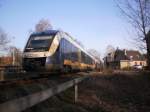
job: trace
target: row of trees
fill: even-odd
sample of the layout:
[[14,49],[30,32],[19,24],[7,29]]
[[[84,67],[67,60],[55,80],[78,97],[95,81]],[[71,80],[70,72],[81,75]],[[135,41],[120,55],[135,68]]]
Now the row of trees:
[[9,38],[7,33],[1,28],[0,29],[0,51],[4,51],[4,50],[8,49],[8,45],[10,42],[10,38]]

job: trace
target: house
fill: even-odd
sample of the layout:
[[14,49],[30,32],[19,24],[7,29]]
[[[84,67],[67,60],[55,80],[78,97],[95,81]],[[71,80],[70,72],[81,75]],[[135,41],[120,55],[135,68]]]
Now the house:
[[104,66],[108,68],[110,68],[111,66],[111,68],[115,66],[113,66],[114,62],[114,56],[115,52],[111,52],[107,54],[107,56],[103,58],[104,62]]
[[136,65],[146,66],[147,65],[146,62],[146,57],[139,52],[140,51],[130,50],[123,50],[125,57],[125,59],[124,60],[120,60],[120,67],[121,69],[126,68],[131,68]]
[[[110,53],[115,55],[112,55],[108,54],[105,58],[107,59],[105,59],[106,63],[105,61],[107,67],[110,67],[114,69],[118,69],[131,68],[136,65],[146,66],[147,65],[146,60],[146,56],[142,54],[138,51],[134,50],[129,50],[123,49],[125,50],[117,49],[112,53]],[[112,59],[111,61],[109,60]]]

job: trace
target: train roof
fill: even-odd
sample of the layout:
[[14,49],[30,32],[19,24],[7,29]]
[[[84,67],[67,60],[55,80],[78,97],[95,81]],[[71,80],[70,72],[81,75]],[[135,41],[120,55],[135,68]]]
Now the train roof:
[[31,36],[35,36],[46,35],[54,35],[60,31],[57,30],[44,30],[46,31],[39,32],[35,32],[31,34]]

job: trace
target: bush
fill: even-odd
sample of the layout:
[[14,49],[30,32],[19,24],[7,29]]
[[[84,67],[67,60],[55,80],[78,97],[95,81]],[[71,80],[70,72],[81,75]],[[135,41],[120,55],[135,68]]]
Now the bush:
[[104,75],[105,73],[108,74],[112,74],[113,73],[113,69],[111,68],[107,68],[103,69],[103,71]]

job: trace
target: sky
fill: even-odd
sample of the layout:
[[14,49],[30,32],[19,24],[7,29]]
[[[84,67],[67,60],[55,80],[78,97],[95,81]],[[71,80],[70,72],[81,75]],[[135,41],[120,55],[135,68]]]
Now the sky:
[[48,19],[55,29],[61,29],[66,32],[67,32],[73,37],[80,41],[84,45],[86,49],[94,49],[98,51],[103,56],[106,51],[106,46],[111,45],[116,48],[118,47],[122,49],[126,48],[127,49],[134,49],[134,47],[128,40],[129,36],[127,32],[129,27],[125,20],[119,16],[120,14],[113,0],[0,0],[0,26],[9,36],[14,38],[11,44],[21,49],[23,49],[29,36],[30,31],[34,31],[35,25],[42,19]]

